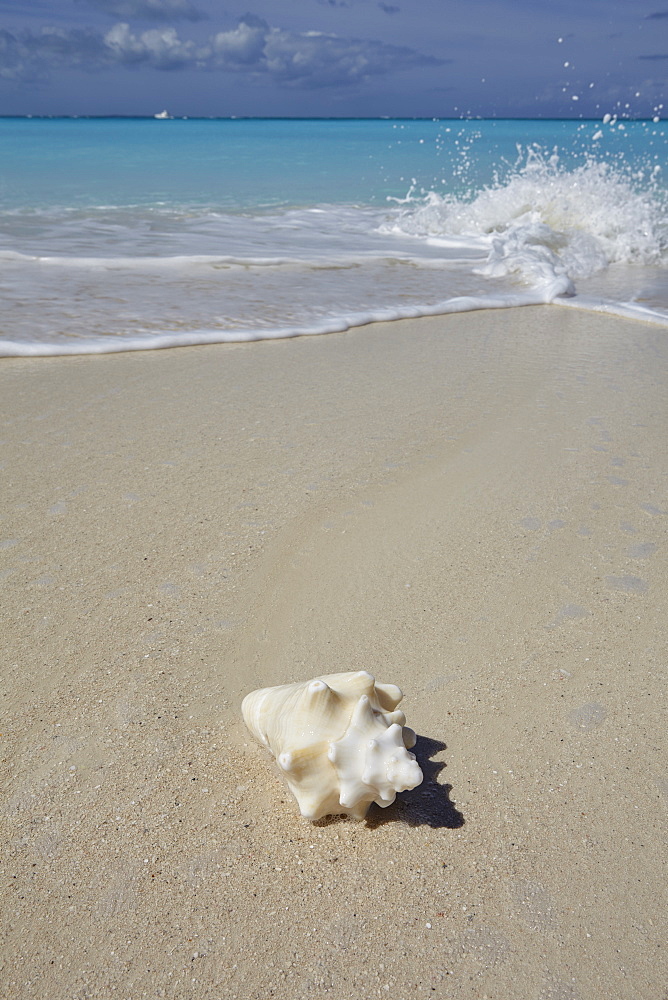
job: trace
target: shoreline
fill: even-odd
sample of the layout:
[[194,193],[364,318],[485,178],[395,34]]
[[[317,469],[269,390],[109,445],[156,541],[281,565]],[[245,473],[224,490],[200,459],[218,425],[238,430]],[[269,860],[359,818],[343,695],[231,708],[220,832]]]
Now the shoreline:
[[[668,342],[661,326],[576,310],[528,307],[381,323],[326,336],[107,355],[5,360],[0,366],[5,486],[0,545],[6,675],[4,837],[4,977],[15,999],[110,995],[299,1000],[316,996],[538,1000],[655,1000],[666,983],[664,866],[668,773],[664,742],[668,500],[666,451]],[[363,823],[303,821],[267,755],[244,730],[238,704],[251,689],[361,667],[401,687],[426,781]]]
[[390,323],[420,322],[425,319],[442,319],[463,314],[553,306],[641,323],[646,323],[659,328],[668,328],[668,314],[656,311],[650,307],[624,302],[615,303],[587,295],[559,295],[547,301],[540,292],[494,298],[456,297],[448,300],[451,309],[427,308],[417,316],[410,310],[405,314],[378,316],[377,312],[344,321],[333,321],[327,328],[313,329],[288,328],[259,332],[229,331],[229,339],[218,339],[220,332],[202,330],[181,335],[181,340],[174,334],[156,334],[150,344],[131,338],[99,337],[92,340],[86,348],[71,342],[61,346],[48,343],[39,344],[42,353],[28,349],[34,345],[24,341],[0,341],[0,363],[10,359],[24,358],[33,359],[90,357],[191,348],[216,347],[329,336],[348,333]]

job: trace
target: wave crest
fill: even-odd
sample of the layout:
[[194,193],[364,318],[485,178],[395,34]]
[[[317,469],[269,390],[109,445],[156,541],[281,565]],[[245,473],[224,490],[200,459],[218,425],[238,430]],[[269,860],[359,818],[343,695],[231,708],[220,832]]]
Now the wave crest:
[[393,231],[446,245],[456,238],[488,248],[487,262],[478,272],[497,277],[514,273],[533,286],[543,286],[547,298],[574,293],[576,280],[591,276],[611,264],[659,264],[665,261],[668,248],[668,207],[665,191],[658,186],[658,167],[629,176],[606,163],[593,160],[569,170],[563,167],[556,152],[549,156],[537,148],[525,151],[509,177],[484,188],[468,199],[431,192],[419,197],[411,190],[392,225]]

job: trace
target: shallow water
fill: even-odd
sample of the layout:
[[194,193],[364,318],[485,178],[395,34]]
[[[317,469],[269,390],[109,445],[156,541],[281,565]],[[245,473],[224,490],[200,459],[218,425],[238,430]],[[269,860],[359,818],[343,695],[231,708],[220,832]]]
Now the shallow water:
[[0,168],[0,290],[3,304],[0,341],[1,355],[86,353],[324,333],[376,320],[533,303],[562,302],[668,323],[668,200],[663,168],[668,150],[667,130],[662,122],[211,120],[155,121],[151,119],[0,119],[3,156]]

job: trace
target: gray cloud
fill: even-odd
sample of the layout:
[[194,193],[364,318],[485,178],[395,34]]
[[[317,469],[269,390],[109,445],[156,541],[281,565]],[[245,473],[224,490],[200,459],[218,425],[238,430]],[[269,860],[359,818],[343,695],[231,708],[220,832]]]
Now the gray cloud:
[[667,11],[663,11],[651,13],[652,14],[646,15],[645,19],[650,20],[664,19],[668,18],[668,9]]
[[208,18],[207,14],[197,8],[188,0],[77,0],[77,3],[93,8],[116,18],[162,21],[184,20],[197,21]]
[[59,67],[88,69],[104,62],[106,57],[106,47],[102,38],[97,34],[86,29],[63,29],[55,27],[45,27],[38,31],[13,34],[6,31],[0,31],[0,78],[26,80],[45,79],[49,69]]
[[354,83],[373,75],[381,75],[418,65],[439,65],[443,60],[423,56],[411,49],[371,40],[344,38],[337,35],[318,32],[293,33],[270,27],[265,21],[246,15],[234,30],[216,35],[212,40],[212,61],[223,69],[243,68],[266,74],[281,82],[296,85],[303,83],[311,86],[342,85]]
[[104,38],[106,62],[130,66],[147,66],[160,70],[177,70],[197,66],[206,56],[198,57],[199,48],[191,41],[181,41],[175,29],[171,27],[146,31],[137,36],[132,33],[127,23],[119,23],[107,32]]
[[400,12],[401,8],[397,6],[392,5],[382,2],[380,2],[376,5],[387,14],[394,14]]
[[265,20],[247,13],[238,23],[236,29],[216,34],[211,40],[211,50],[210,57],[216,64],[232,68],[257,68],[262,62],[265,57],[267,38],[271,30]]
[[10,79],[19,75],[22,65],[22,58],[18,42],[15,36],[3,29],[0,32],[0,78]]
[[286,85],[300,87],[343,86],[417,66],[442,65],[445,60],[425,56],[409,48],[367,39],[355,39],[314,31],[296,33],[273,27],[259,17],[249,14],[241,19],[233,29],[217,33],[201,43],[181,38],[174,27],[161,27],[139,32],[133,31],[127,22],[119,22],[104,34],[79,29],[43,28],[39,31],[25,31],[17,35],[0,31],[0,77],[22,79],[43,77],[51,69],[67,67],[93,71],[115,66],[142,67],[165,71],[192,70],[219,70],[263,76]]
[[636,58],[643,60],[655,61],[659,61],[668,60],[668,54],[651,54],[647,55],[640,55]]

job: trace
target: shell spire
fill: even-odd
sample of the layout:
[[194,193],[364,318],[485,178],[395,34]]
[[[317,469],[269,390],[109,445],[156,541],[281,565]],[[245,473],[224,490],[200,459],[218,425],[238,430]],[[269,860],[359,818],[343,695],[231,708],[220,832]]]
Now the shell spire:
[[275,755],[282,774],[296,798],[303,816],[315,820],[327,815],[347,814],[359,820],[365,816],[372,801],[385,808],[394,801],[397,793],[417,786],[424,778],[415,757],[410,751],[416,740],[415,733],[405,725],[405,715],[396,707],[403,697],[400,688],[391,684],[378,684],[367,670],[321,676],[306,682],[261,689],[247,695],[242,704],[243,718],[250,732]]

